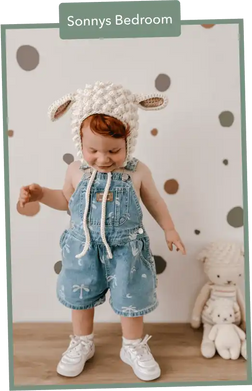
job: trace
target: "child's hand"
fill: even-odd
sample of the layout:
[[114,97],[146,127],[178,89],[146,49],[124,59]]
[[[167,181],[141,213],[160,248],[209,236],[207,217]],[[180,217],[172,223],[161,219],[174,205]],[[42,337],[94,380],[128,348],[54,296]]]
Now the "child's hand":
[[37,184],[33,184],[31,185],[25,186],[21,188],[19,198],[19,202],[21,207],[24,207],[27,203],[41,200],[41,199],[43,196],[43,190],[41,186]]
[[173,251],[173,244],[177,247],[177,251],[181,251],[181,252],[184,256],[186,253],[185,247],[179,235],[175,229],[170,229],[172,230],[165,231],[166,242],[167,242],[169,250],[172,251]]

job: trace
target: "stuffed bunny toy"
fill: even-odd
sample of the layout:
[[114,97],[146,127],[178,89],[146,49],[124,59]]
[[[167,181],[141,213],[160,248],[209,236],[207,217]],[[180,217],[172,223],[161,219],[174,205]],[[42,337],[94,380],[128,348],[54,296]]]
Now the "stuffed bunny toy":
[[[212,358],[216,352],[215,343],[208,338],[214,324],[212,318],[208,312],[208,309],[215,300],[223,298],[230,300],[232,303],[236,303],[234,315],[235,316],[234,323],[240,326],[244,331],[246,330],[245,311],[245,306],[243,297],[240,289],[238,285],[242,280],[244,273],[244,252],[243,248],[239,243],[223,241],[217,241],[210,244],[200,252],[198,259],[202,262],[206,276],[208,277],[208,282],[202,288],[195,302],[192,315],[191,324],[192,328],[199,328],[202,322],[204,327],[203,338],[201,348],[202,355],[207,358]],[[243,341],[241,351],[243,356],[246,357],[246,341]]]
[[[246,338],[245,332],[238,327],[238,326],[233,323],[235,320],[235,311],[238,312],[239,311],[239,307],[237,303],[227,299],[218,299],[210,305],[206,311],[211,317],[214,324],[208,336],[209,340],[214,342],[216,347],[217,351],[222,358],[235,360],[238,359],[241,353],[241,341],[244,342]],[[244,358],[246,359],[246,355]]]

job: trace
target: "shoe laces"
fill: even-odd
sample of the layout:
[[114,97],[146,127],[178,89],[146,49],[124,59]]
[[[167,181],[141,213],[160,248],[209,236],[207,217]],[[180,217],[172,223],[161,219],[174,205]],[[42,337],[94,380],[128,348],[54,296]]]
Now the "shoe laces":
[[153,336],[146,335],[138,344],[134,345],[129,345],[128,349],[129,349],[132,354],[136,356],[136,358],[141,360],[142,361],[146,361],[151,359],[152,357],[152,353],[151,355],[150,349],[147,343],[150,339]]
[[67,350],[61,354],[63,355],[61,356],[70,355],[72,356],[75,355],[75,354],[79,356],[81,355],[81,352],[87,352],[90,348],[92,345],[93,341],[88,339],[89,338],[81,338],[77,336],[71,335],[69,336],[71,341],[69,346]]

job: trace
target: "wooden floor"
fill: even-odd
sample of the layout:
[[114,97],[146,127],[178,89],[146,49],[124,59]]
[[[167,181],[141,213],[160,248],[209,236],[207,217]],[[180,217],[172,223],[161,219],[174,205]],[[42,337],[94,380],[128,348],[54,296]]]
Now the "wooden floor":
[[[56,373],[56,367],[62,353],[67,347],[69,342],[68,337],[72,332],[70,324],[60,323],[32,323],[28,324],[13,324],[14,353],[14,378],[15,386],[26,385],[34,386],[43,385],[72,385],[95,384],[128,383],[137,383],[141,381],[135,377],[130,367],[123,363],[119,357],[121,342],[120,324],[95,324],[95,332],[96,354],[86,365],[84,371],[80,376],[70,379],[62,377]],[[156,382],[182,382],[247,380],[246,362],[242,357],[235,361],[224,360],[217,355],[212,359],[205,359],[201,356],[200,349],[202,330],[193,330],[188,324],[146,324],[145,333],[153,336],[149,343],[153,354],[161,367],[162,375]]]

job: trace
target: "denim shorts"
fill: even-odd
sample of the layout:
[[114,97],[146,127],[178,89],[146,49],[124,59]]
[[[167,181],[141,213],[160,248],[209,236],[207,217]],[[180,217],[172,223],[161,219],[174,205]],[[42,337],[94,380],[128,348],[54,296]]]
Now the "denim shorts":
[[112,259],[108,258],[104,243],[97,241],[91,241],[89,249],[83,258],[78,259],[74,256],[80,253],[83,247],[83,237],[78,232],[71,228],[64,231],[60,239],[60,243],[62,254],[62,269],[58,277],[57,286],[57,297],[62,304],[69,308],[79,310],[90,309],[99,305],[105,302],[105,297],[108,290],[110,291],[110,304],[115,313],[127,317],[137,317],[142,316],[154,310],[158,305],[156,290],[157,285],[156,274],[155,261],[150,249],[149,237],[145,234],[138,237],[131,235],[132,239],[120,244],[110,244],[113,255]]

